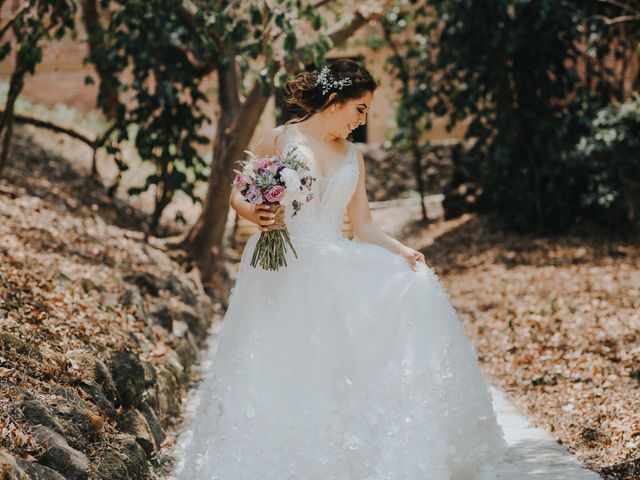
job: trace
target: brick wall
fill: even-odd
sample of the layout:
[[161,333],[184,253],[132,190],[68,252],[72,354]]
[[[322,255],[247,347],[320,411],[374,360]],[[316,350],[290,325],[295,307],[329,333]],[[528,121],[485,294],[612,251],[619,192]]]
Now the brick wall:
[[[91,86],[84,85],[84,77],[93,71],[83,66],[83,60],[87,52],[87,44],[80,40],[84,38],[84,32],[79,32],[77,41],[68,37],[58,42],[51,42],[47,44],[42,63],[38,65],[35,75],[26,77],[23,95],[31,101],[48,106],[53,106],[58,103],[63,103],[72,105],[84,111],[95,108],[97,89],[95,85]],[[0,63],[0,80],[8,82],[13,66],[13,60],[10,58]],[[0,18],[5,19],[9,17],[11,2],[6,2],[0,12]]]

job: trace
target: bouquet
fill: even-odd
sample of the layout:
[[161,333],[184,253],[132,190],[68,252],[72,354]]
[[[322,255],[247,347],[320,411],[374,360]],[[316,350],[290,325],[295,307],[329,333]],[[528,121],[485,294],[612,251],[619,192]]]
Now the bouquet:
[[251,266],[255,267],[259,264],[264,269],[273,271],[287,265],[285,255],[289,247],[297,259],[297,253],[292,244],[284,219],[285,208],[293,208],[293,215],[297,214],[304,204],[310,202],[313,197],[311,190],[312,184],[315,178],[310,175],[310,170],[304,161],[299,160],[294,148],[289,149],[286,156],[281,155],[264,157],[259,157],[246,149],[249,159],[237,162],[242,166],[242,170],[233,170],[236,174],[232,186],[240,192],[246,201],[252,204],[267,204],[270,212],[275,213],[275,222],[267,227],[268,231],[263,231],[256,245],[251,262]]

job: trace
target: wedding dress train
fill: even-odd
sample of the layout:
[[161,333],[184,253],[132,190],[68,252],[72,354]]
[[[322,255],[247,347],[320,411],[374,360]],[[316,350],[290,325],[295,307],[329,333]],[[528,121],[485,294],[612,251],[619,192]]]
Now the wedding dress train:
[[[231,301],[215,346],[208,354],[210,362],[196,396],[198,404],[194,417],[179,439],[177,476],[191,480],[473,480],[492,478],[488,465],[505,449],[501,428],[497,425],[487,386],[480,373],[475,352],[434,272],[422,263],[414,273],[404,259],[377,246],[343,238],[341,231],[344,210],[355,190],[360,170],[353,143],[336,173],[315,183],[314,200],[293,217],[287,212],[286,222],[299,259],[288,253],[287,266],[273,273],[248,265],[259,233],[252,236],[245,247]],[[295,144],[289,126],[285,132],[285,150]]]

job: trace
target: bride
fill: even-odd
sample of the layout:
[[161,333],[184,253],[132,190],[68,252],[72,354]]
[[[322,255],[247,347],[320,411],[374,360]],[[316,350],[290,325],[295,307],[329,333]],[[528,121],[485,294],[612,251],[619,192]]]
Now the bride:
[[[492,409],[490,394],[480,373],[474,349],[466,337],[448,297],[421,253],[386,235],[371,219],[365,188],[365,167],[361,152],[346,138],[356,127],[366,122],[376,85],[370,73],[351,60],[338,60],[319,71],[301,73],[285,87],[289,101],[305,115],[275,129],[260,144],[259,156],[285,152],[295,146],[315,178],[313,200],[293,216],[285,211],[286,223],[298,258],[287,252],[287,266],[273,272],[248,265],[260,231],[250,238],[244,250],[235,287],[217,342],[209,352],[204,379],[197,392],[195,414],[178,441],[178,478],[199,480],[473,480],[495,478],[491,465],[505,448],[504,440]],[[234,190],[229,203],[241,215],[265,230],[274,219],[262,206],[253,207]],[[340,234],[345,208],[357,240],[350,241]]]

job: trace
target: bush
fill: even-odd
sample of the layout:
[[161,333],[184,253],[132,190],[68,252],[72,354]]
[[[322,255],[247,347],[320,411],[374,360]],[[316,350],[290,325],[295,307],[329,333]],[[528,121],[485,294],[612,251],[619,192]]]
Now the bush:
[[[601,109],[610,103],[625,98],[623,83],[612,66],[613,59],[628,63],[634,54],[638,39],[625,33],[634,29],[608,25],[606,19],[619,16],[618,6],[591,0],[543,1],[501,0],[482,2],[471,0],[442,0],[434,3],[437,41],[432,47],[429,67],[431,72],[435,114],[449,116],[451,123],[468,120],[467,138],[474,145],[466,154],[463,167],[483,189],[477,208],[494,215],[496,225],[516,230],[547,232],[561,231],[609,206],[619,212],[626,208],[635,218],[635,207],[626,191],[633,186],[620,180],[631,175],[629,161],[604,168],[599,165],[607,159],[576,154],[576,146],[581,138],[588,136]],[[622,142],[616,149],[616,158],[621,155]]]
[[638,214],[640,203],[640,95],[636,94],[629,101],[619,104],[612,104],[599,111],[591,123],[589,134],[580,139],[575,152],[576,165],[584,170],[585,190],[581,196],[581,206],[595,218],[605,223],[616,225],[630,223],[636,230],[640,225]]

